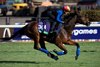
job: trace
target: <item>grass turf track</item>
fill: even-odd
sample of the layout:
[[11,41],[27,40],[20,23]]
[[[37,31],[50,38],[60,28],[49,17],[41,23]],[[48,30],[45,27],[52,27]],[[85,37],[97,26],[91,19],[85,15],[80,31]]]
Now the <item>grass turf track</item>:
[[[33,49],[33,43],[22,43],[20,42],[16,43],[18,42],[11,43],[13,42],[9,42],[1,43],[0,41],[0,67],[100,67],[100,42],[83,42],[85,43],[81,42],[79,43],[81,47],[81,54],[78,60],[76,61],[75,59],[74,61],[75,51],[76,48],[73,46],[68,46],[67,44],[66,48],[68,49],[68,54],[63,56],[59,56],[59,60],[57,61],[54,60],[50,58],[45,54],[36,50]],[[48,50],[51,51],[54,49],[60,50],[54,45],[49,43],[46,44]]]

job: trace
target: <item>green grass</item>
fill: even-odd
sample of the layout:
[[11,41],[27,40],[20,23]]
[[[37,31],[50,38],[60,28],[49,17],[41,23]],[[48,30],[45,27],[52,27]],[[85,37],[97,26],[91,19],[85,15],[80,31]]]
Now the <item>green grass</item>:
[[[15,43],[8,42],[6,43],[0,43],[0,67],[100,67],[100,42],[89,42],[79,43],[81,47],[81,54],[78,60],[76,61],[75,59],[74,61],[75,51],[76,48],[73,46],[68,46],[67,44],[66,48],[68,49],[68,54],[63,56],[59,56],[59,60],[57,61],[54,60],[50,58],[45,54],[36,50],[33,49],[33,43],[22,43],[18,42],[20,43],[14,42]],[[59,50],[60,49],[55,46],[55,45],[48,43],[46,45],[48,50],[50,51],[54,49],[55,49]]]

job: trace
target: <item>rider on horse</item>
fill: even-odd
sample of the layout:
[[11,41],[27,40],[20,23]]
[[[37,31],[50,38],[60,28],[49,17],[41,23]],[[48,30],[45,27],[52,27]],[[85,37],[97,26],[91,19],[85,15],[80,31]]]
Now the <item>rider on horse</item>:
[[[62,19],[63,13],[64,15],[66,11],[70,11],[70,10],[69,6],[65,6],[61,7],[57,7],[51,8],[51,9],[48,14],[48,16],[51,17],[49,18],[53,20],[51,22],[53,23],[51,29],[50,33],[55,32],[53,33],[58,34],[62,26],[63,20]],[[56,26],[57,26],[57,27],[56,28]]]
[[44,12],[43,11],[41,15],[48,17],[49,17],[49,19],[51,26],[50,33],[49,31],[50,35],[51,35],[55,36],[59,34],[57,33],[59,33],[62,26],[63,22],[62,18],[65,13],[70,11],[70,7],[68,6],[51,6],[47,7],[47,8]]

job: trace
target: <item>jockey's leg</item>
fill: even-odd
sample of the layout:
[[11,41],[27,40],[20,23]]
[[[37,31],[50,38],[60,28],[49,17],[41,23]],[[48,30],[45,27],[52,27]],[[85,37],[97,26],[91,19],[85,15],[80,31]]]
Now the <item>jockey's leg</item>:
[[[54,33],[58,34],[62,26],[62,23],[58,22],[54,22],[52,25],[50,33],[56,32]],[[58,27],[55,27],[56,26]]]
[[[49,40],[52,41],[53,39],[53,42],[58,35],[62,27],[62,23],[56,22],[55,22],[52,27],[51,31],[48,36],[49,38],[50,36]],[[56,26],[58,27],[55,27]]]
[[56,22],[52,22],[51,25],[50,33],[53,33],[56,25]]
[[62,23],[58,23],[58,26],[56,30],[54,31],[58,34],[60,32],[62,25]]
[[61,29],[62,25],[62,23],[57,23],[57,26],[54,30],[53,34],[51,34],[55,37],[58,35]]

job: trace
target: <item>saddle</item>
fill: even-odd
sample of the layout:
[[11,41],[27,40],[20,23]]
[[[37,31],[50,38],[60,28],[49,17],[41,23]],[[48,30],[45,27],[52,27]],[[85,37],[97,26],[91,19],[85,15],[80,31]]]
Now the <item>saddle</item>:
[[50,20],[43,20],[39,22],[38,25],[38,31],[42,34],[43,34],[49,38],[49,39],[54,40],[55,39],[57,35],[56,32],[52,31],[52,34],[51,32],[51,27],[52,27],[49,21]]

